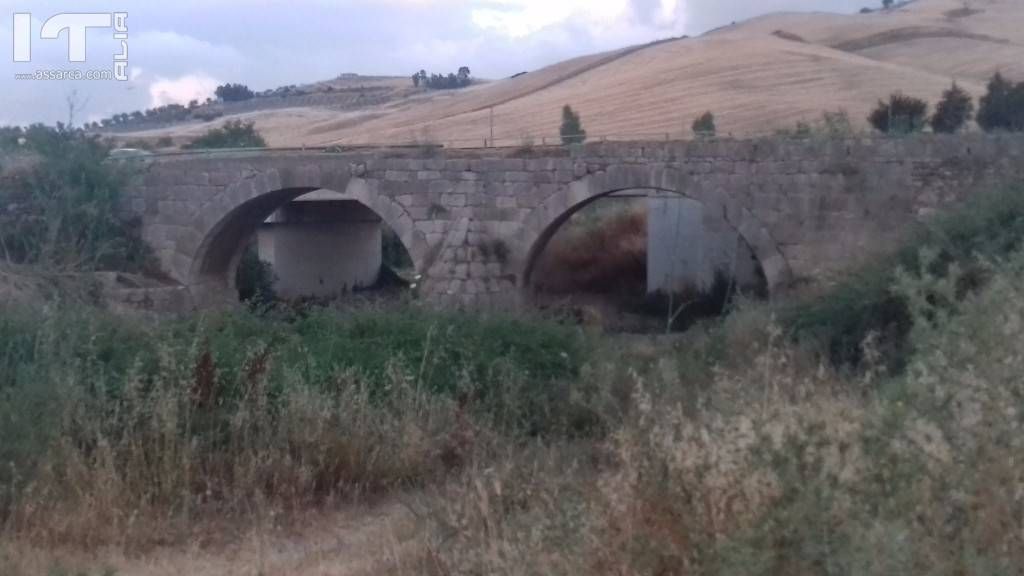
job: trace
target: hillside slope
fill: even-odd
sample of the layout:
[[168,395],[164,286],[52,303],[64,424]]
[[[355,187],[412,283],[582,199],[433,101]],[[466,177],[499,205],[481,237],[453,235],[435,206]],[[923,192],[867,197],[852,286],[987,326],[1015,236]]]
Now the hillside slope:
[[[345,111],[311,108],[259,111],[240,116],[255,121],[274,146],[419,142],[435,142],[458,146],[481,146],[489,136],[492,108],[496,143],[506,145],[556,140],[561,107],[569,103],[581,113],[587,130],[593,137],[626,138],[688,137],[691,119],[708,109],[717,114],[719,131],[739,137],[766,134],[804,120],[818,118],[823,110],[846,109],[859,124],[877,100],[896,90],[935,101],[954,79],[977,96],[983,92],[985,80],[998,70],[1012,77],[1024,78],[1024,1],[1004,0],[918,0],[894,10],[852,15],[775,13],[695,38],[679,39],[573,59],[519,77],[478,85],[460,92],[420,93],[383,105]],[[194,125],[144,133],[149,137],[169,133],[183,140],[208,128]]]

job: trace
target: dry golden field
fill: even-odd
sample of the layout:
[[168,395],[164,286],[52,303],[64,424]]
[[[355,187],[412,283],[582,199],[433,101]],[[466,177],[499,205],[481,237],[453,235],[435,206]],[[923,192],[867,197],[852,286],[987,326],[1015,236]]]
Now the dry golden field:
[[[666,41],[568,60],[519,77],[486,83],[459,92],[410,93],[381,106],[342,112],[318,108],[294,108],[245,113],[274,146],[428,142],[480,147],[489,134],[491,108],[494,115],[495,138],[499,145],[539,144],[557,137],[561,106],[569,103],[580,112],[590,136],[659,138],[687,136],[692,118],[709,109],[717,115],[719,132],[739,137],[766,134],[804,120],[817,119],[824,110],[846,109],[859,126],[876,100],[896,90],[935,101],[953,79],[978,96],[995,70],[1016,78],[1024,77],[1024,3],[1014,0],[918,0],[895,10],[853,15],[784,13],[769,15],[693,38]],[[154,136],[170,133],[182,140],[203,133],[209,125],[193,124],[139,135]]]

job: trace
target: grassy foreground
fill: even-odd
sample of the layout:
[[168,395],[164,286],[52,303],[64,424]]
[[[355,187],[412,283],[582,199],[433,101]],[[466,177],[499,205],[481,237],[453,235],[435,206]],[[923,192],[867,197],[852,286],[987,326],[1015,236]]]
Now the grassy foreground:
[[324,311],[287,319],[242,313],[142,325],[88,309],[0,310],[0,574],[27,574],[3,547],[110,549],[134,556],[194,541],[206,526],[301,519],[312,510],[365,497],[401,493],[416,522],[413,546],[368,542],[396,574],[866,575],[870,574],[1015,575],[1024,564],[1024,254],[1024,201],[1014,192],[987,198],[926,230],[904,249],[809,302],[746,306],[677,338],[626,339],[593,335],[539,318],[438,313],[414,309],[341,313]]

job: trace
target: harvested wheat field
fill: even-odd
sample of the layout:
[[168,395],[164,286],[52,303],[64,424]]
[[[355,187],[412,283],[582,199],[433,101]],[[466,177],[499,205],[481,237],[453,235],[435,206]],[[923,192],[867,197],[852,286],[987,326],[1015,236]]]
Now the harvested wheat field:
[[[480,84],[466,90],[441,93],[410,92],[383,105],[341,112],[312,107],[261,111],[245,114],[274,146],[431,142],[459,146],[482,146],[489,136],[492,108],[497,145],[539,144],[556,140],[561,108],[568,103],[580,112],[590,136],[598,138],[687,138],[693,118],[709,109],[717,116],[719,133],[740,137],[761,135],[819,118],[823,110],[845,109],[859,127],[867,127],[863,119],[877,100],[896,90],[935,102],[954,79],[978,97],[988,77],[998,70],[1013,78],[1024,77],[1024,4],[1013,0],[954,0],[917,0],[894,10],[852,15],[822,14],[774,14],[711,32],[700,37],[669,40],[570,60],[515,78]],[[203,133],[210,125],[196,124],[139,134],[143,136],[173,135],[185,139]]]

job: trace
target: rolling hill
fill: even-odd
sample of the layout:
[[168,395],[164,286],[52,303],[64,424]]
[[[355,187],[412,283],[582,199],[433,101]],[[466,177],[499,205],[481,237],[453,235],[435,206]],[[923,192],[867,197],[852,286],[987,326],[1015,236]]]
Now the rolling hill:
[[[431,142],[459,146],[481,146],[489,135],[492,110],[495,136],[498,146],[556,140],[562,105],[570,104],[580,112],[590,136],[619,139],[640,138],[689,137],[691,119],[709,109],[717,115],[719,132],[741,137],[767,134],[801,120],[816,120],[824,110],[845,109],[859,125],[878,99],[896,90],[935,102],[954,79],[977,96],[983,93],[986,80],[996,71],[1024,80],[1024,2],[1013,0],[916,0],[892,10],[850,15],[815,13],[778,13],[723,28],[696,38],[673,39],[569,60],[515,78],[480,84],[457,92],[404,91],[382,103],[340,109],[309,105],[247,112],[236,116],[252,120],[274,146]],[[198,123],[136,133],[140,137],[171,135],[182,142],[205,131],[210,126]]]

